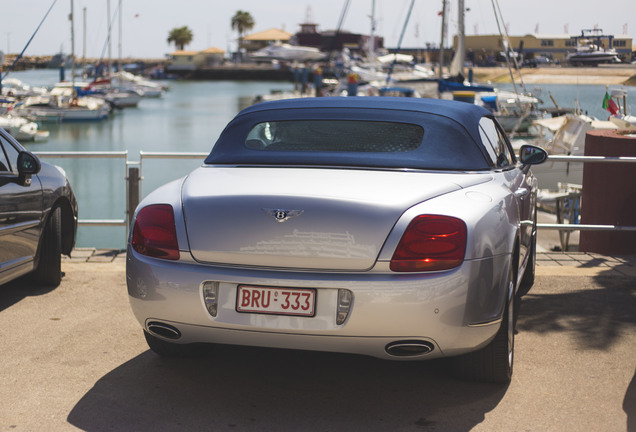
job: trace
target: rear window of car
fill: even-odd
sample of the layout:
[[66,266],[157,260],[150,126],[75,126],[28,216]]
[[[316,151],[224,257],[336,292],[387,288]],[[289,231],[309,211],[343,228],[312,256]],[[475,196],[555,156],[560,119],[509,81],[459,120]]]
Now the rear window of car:
[[[311,166],[366,167],[408,169],[455,170],[488,170],[492,166],[478,134],[478,124],[465,124],[449,116],[405,110],[354,108],[304,108],[300,109],[281,109],[257,111],[237,116],[222,132],[204,163],[212,165]],[[473,128],[475,133],[469,133],[467,128]]]
[[394,122],[347,120],[295,120],[293,121],[271,121],[259,123],[252,127],[246,138],[245,145],[248,149],[267,151],[299,151],[322,152],[406,152],[415,150],[421,145],[425,131],[420,125]]

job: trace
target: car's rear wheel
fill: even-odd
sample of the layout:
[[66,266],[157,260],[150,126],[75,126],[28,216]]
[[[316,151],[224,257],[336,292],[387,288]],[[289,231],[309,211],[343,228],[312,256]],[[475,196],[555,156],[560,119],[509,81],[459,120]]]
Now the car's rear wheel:
[[468,380],[506,384],[510,382],[513,370],[514,358],[514,333],[515,297],[512,292],[513,286],[513,276],[510,272],[507,296],[508,299],[501,325],[493,340],[488,345],[481,349],[458,357],[454,359],[455,372],[458,377]]
[[161,356],[168,357],[182,357],[192,355],[194,352],[192,345],[174,343],[157,337],[144,330],[144,335],[149,348],[155,353]]
[[36,283],[47,286],[59,286],[61,279],[61,246],[62,242],[61,235],[61,212],[60,208],[56,208],[52,211],[45,227],[39,256],[38,264],[33,274],[33,279]]

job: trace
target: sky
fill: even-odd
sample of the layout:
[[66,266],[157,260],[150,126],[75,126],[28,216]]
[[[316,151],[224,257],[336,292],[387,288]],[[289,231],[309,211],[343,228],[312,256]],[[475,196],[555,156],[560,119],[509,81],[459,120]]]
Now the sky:
[[[236,49],[237,32],[231,29],[231,18],[239,10],[249,12],[256,23],[251,33],[278,27],[293,34],[299,30],[299,24],[308,21],[318,24],[319,31],[337,29],[346,0],[110,0],[110,10],[113,23],[111,29],[111,56],[137,58],[160,58],[176,49],[166,41],[171,28],[186,26],[192,30],[194,39],[185,49],[198,50],[215,47],[228,51]],[[50,8],[50,12],[26,50],[24,55],[49,55],[60,52],[70,53],[72,49],[70,12],[72,2],[75,13],[74,28],[76,57],[102,58],[108,56],[108,0],[0,0],[3,19],[0,29],[0,52],[21,53]],[[600,28],[606,34],[627,34],[636,40],[636,0],[611,0],[611,7],[604,7],[597,1],[587,0],[465,0],[465,35],[499,34],[493,10],[493,1],[498,5],[510,36],[537,33],[579,35],[582,29]],[[426,47],[427,43],[437,47],[441,38],[441,18],[442,0],[375,0],[376,35],[384,37],[385,47],[396,47],[399,41],[410,5],[414,1],[411,16],[404,31],[402,47]],[[370,34],[373,0],[350,0],[342,29],[356,33]],[[457,33],[457,0],[449,0],[448,38]],[[118,13],[121,2],[121,27]]]

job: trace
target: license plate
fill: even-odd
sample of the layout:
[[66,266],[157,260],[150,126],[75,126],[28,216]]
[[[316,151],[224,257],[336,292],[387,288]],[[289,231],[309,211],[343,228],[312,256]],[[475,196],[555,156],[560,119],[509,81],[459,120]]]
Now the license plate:
[[236,308],[237,312],[298,316],[313,317],[315,313],[316,290],[312,289],[277,288],[239,285],[238,290]]

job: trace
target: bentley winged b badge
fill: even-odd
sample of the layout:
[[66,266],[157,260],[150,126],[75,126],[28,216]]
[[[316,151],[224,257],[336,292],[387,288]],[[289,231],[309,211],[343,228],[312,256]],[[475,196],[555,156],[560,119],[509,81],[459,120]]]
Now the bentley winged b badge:
[[277,209],[263,208],[263,211],[270,216],[274,218],[277,222],[281,223],[298,216],[302,214],[305,210],[295,210]]

